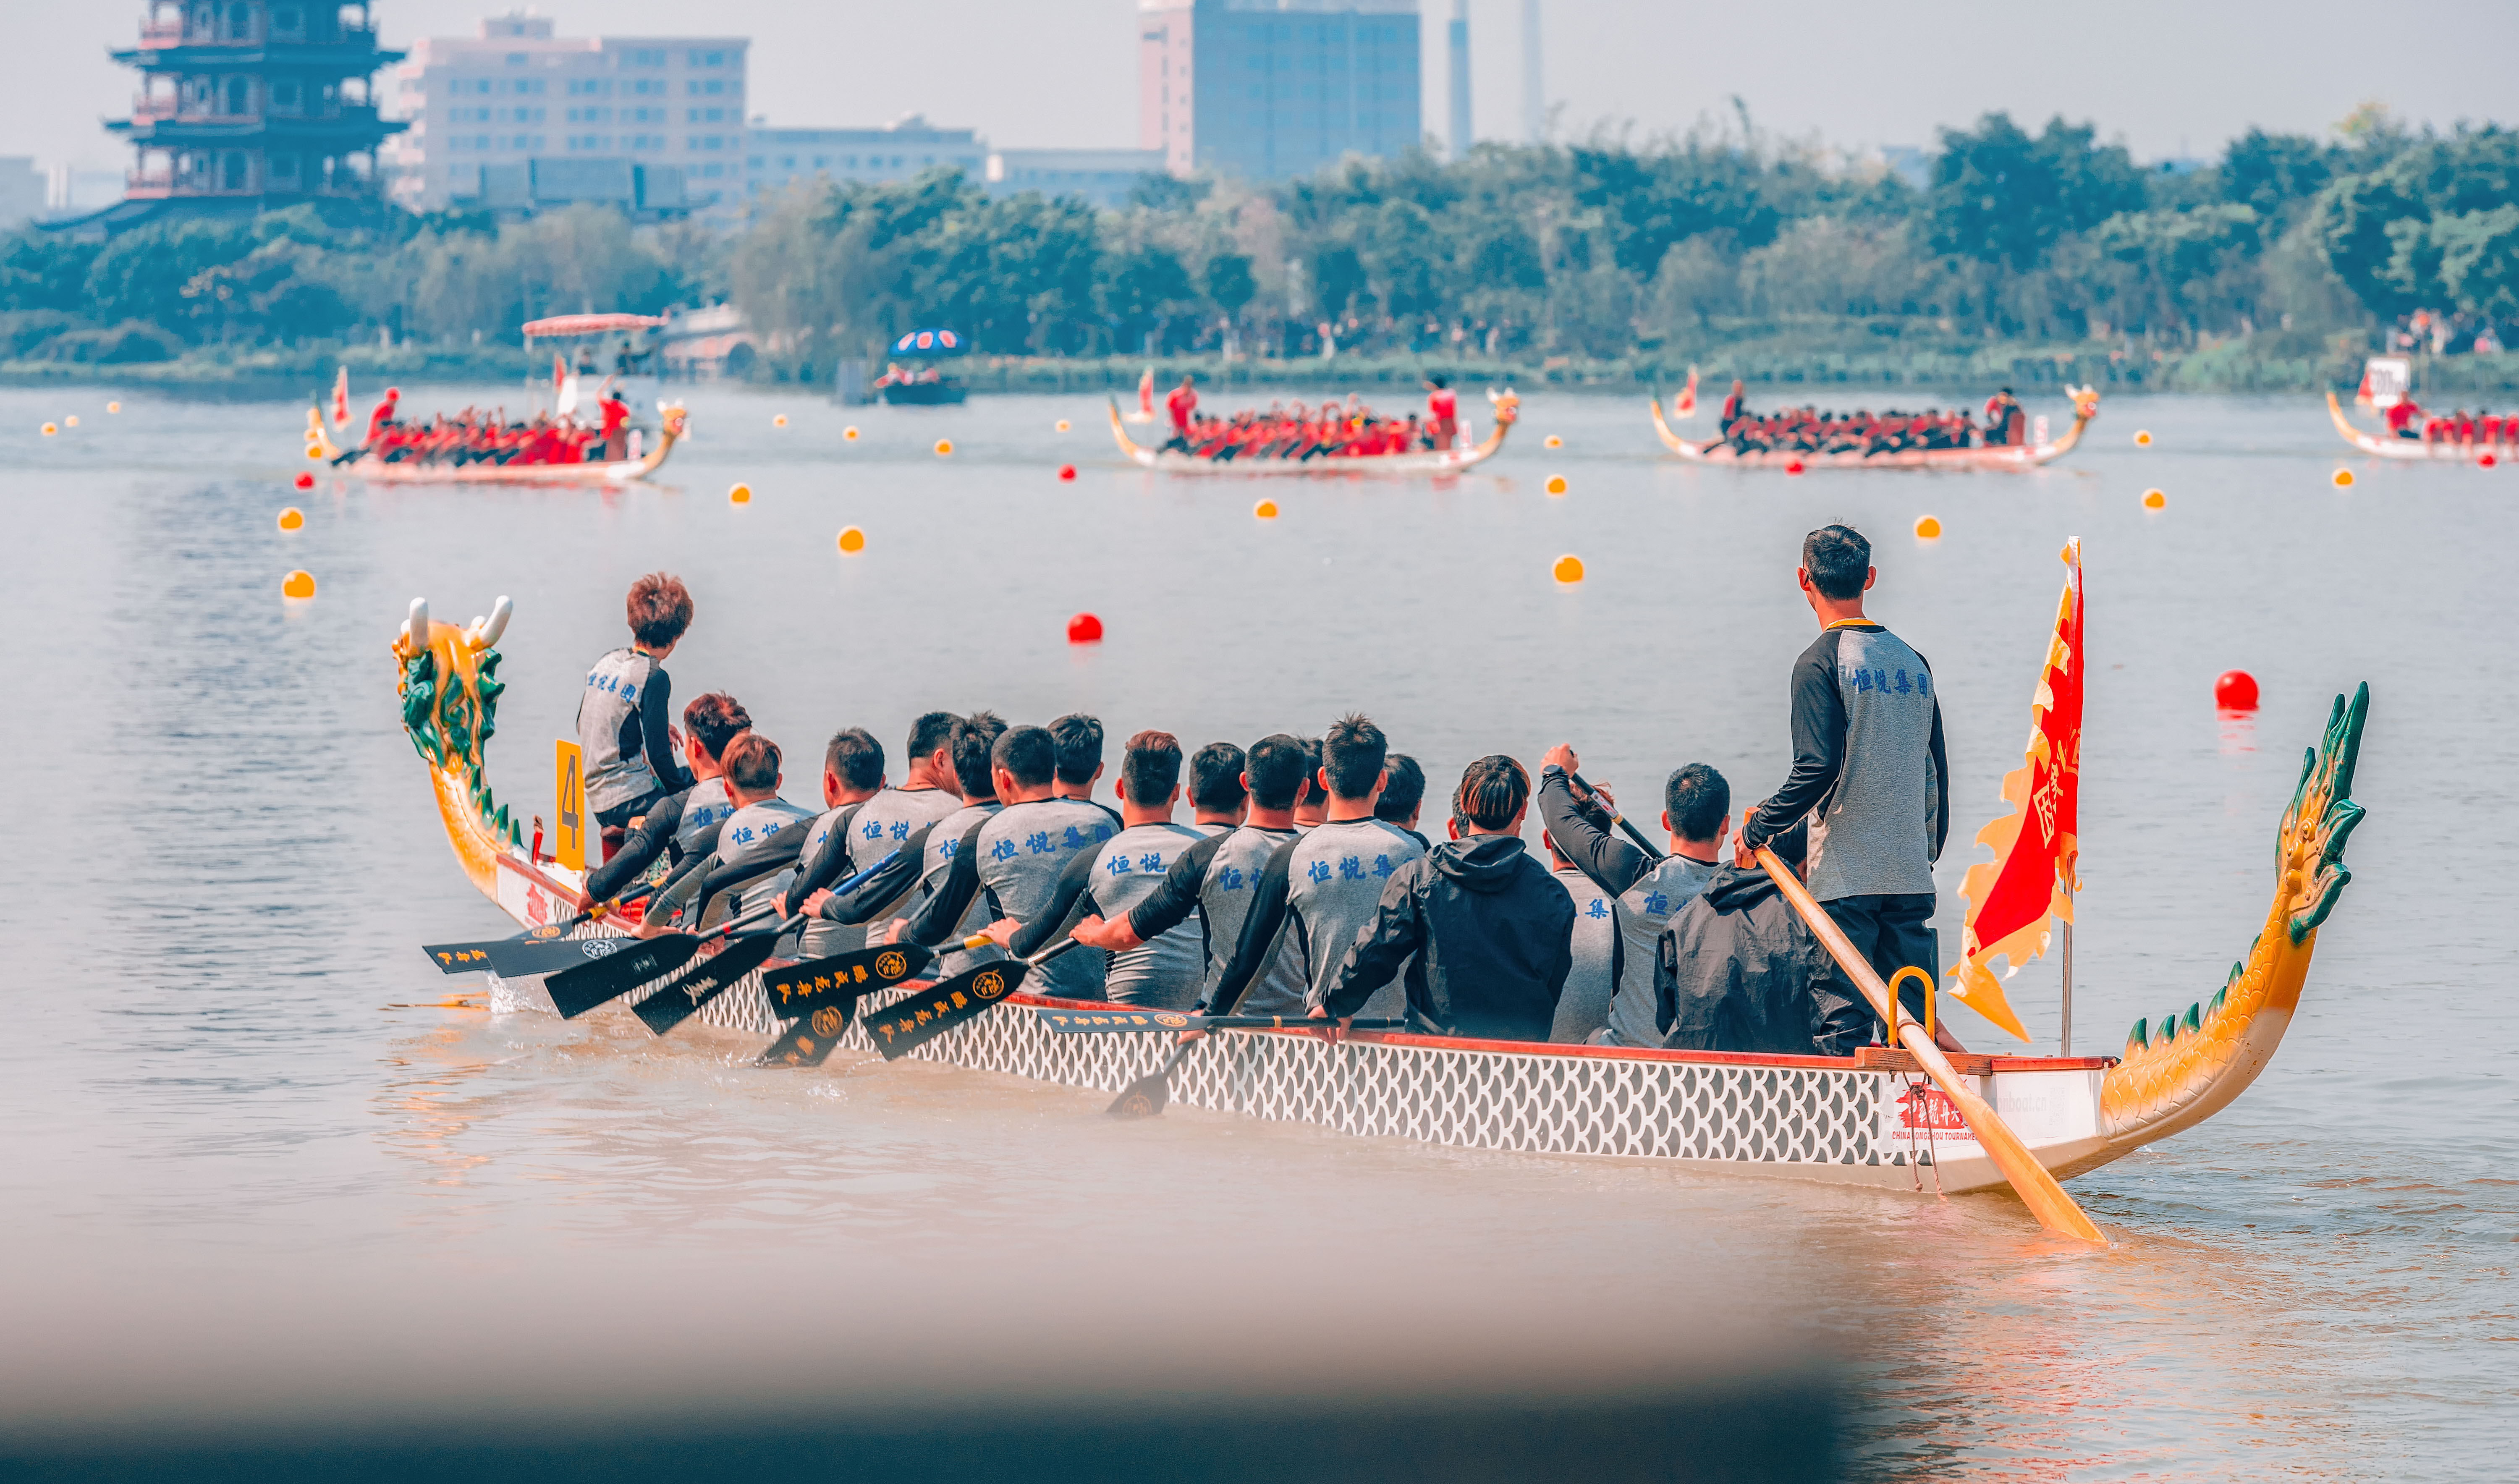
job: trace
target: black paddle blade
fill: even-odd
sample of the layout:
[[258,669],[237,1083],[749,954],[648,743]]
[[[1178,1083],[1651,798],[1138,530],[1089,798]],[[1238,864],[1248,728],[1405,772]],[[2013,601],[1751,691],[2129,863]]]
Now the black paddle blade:
[[655,1035],[664,1035],[737,981],[754,971],[771,955],[779,935],[773,932],[737,938],[700,968],[633,1005],[632,1009]]
[[487,970],[511,979],[552,974],[608,957],[630,945],[631,939],[614,936],[580,939],[512,938],[466,943],[428,945],[423,950],[445,974]]
[[842,1000],[821,1005],[797,1021],[756,1060],[755,1067],[812,1068],[823,1064],[848,1026],[854,1000]]
[[1175,1049],[1156,1071],[1131,1082],[1106,1111],[1106,1115],[1127,1119],[1134,1119],[1159,1116],[1168,1106],[1170,1094],[1170,1077],[1190,1052],[1191,1044],[1185,1043]]
[[551,976],[544,983],[557,1013],[564,1019],[575,1018],[639,986],[681,968],[696,953],[701,940],[687,934],[643,940],[629,939],[626,950]]
[[1019,959],[991,962],[919,991],[867,1016],[864,1023],[870,1038],[886,1060],[894,1060],[950,1028],[975,1018],[1018,988],[1033,965]]
[[866,948],[791,965],[766,976],[764,983],[774,1013],[783,1019],[803,1016],[820,1005],[853,1002],[859,995],[892,986],[914,977],[935,960],[935,951],[923,945],[907,943]]

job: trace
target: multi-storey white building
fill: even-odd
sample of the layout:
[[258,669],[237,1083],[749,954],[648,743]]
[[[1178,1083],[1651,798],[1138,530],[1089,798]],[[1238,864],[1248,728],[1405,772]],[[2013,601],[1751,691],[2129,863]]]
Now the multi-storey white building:
[[687,205],[702,212],[740,210],[747,193],[746,37],[558,37],[549,19],[513,14],[484,21],[474,38],[432,38],[416,43],[395,73],[401,115],[412,125],[381,153],[395,198],[413,210],[436,209],[483,198],[483,166],[494,166],[491,194],[521,165],[532,175],[584,174],[564,169],[564,161],[623,160],[644,179],[679,168]]

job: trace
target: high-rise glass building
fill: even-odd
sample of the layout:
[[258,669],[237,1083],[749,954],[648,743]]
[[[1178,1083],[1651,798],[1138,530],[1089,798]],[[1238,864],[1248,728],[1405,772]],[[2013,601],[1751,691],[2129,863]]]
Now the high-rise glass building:
[[1141,0],[1141,148],[1162,152],[1168,168],[1177,175],[1205,169],[1260,181],[1306,173],[1351,153],[1371,156],[1393,154],[1421,142],[1420,25],[1416,0]]

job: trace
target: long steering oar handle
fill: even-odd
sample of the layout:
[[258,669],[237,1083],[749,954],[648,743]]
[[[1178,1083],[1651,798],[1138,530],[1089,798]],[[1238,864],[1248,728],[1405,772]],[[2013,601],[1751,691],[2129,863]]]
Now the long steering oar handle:
[[1578,773],[1569,771],[1569,778],[1597,801],[1604,801],[1604,806],[1611,813],[1613,821],[1652,861],[1658,862],[1666,857],[1664,852],[1656,848],[1646,836],[1617,810],[1613,801],[1590,784]]
[[1905,1015],[1895,996],[1798,879],[1771,850],[1761,846],[1755,852],[1759,863],[1894,1035],[1957,1108],[1976,1140],[1998,1166],[2043,1227],[2104,1246],[2106,1239],[2049,1171],[1988,1103],[1968,1090],[1921,1024]]

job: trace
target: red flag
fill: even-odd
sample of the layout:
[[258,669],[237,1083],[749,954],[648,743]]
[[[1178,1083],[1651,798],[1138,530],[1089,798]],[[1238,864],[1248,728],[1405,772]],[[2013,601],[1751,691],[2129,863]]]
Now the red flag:
[[567,377],[567,364],[564,355],[554,355],[553,389],[556,394],[563,386]]
[[350,418],[348,371],[345,366],[339,368],[332,399],[332,420],[335,427],[347,427]]
[[1969,867],[1960,892],[1970,902],[1963,932],[1964,962],[1953,969],[1959,978],[1953,996],[2024,1041],[2029,1039],[1988,966],[1997,954],[2008,959],[2007,977],[2049,948],[2052,919],[2070,922],[2078,851],[2078,790],[2084,697],[2084,619],[2082,571],[2077,538],[2058,554],[2068,568],[2049,651],[2032,704],[2032,727],[2022,767],[2006,775],[2002,794],[2014,810],[1993,819],[1975,838],[1995,850],[1996,859]]

